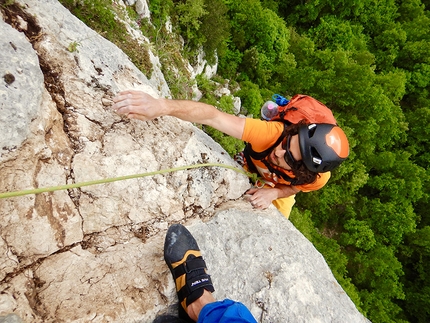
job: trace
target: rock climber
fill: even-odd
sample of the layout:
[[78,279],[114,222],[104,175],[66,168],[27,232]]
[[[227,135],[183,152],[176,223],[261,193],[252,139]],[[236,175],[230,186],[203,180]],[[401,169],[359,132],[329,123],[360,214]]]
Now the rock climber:
[[114,111],[131,119],[146,121],[162,116],[172,116],[183,120],[210,126],[226,134],[247,142],[254,152],[263,152],[270,148],[270,152],[261,160],[252,157],[246,158],[245,169],[258,173],[260,178],[251,189],[246,192],[253,207],[259,209],[265,209],[273,203],[285,217],[289,217],[297,193],[314,191],[323,187],[329,180],[331,171],[341,164],[349,154],[349,144],[345,134],[341,128],[333,124],[314,123],[310,124],[303,121],[285,126],[284,122],[267,121],[241,117],[222,112],[215,107],[205,103],[188,100],[157,99],[141,91],[129,90],[118,93],[114,98],[112,107]]

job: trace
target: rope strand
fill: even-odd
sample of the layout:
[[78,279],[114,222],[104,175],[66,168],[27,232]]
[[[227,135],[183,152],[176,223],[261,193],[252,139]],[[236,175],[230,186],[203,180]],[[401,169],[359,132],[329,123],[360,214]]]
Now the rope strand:
[[83,187],[88,186],[108,183],[125,180],[145,177],[172,172],[183,170],[205,167],[220,167],[233,170],[237,172],[245,175],[251,178],[253,178],[255,175],[233,166],[223,164],[211,163],[207,163],[203,164],[198,164],[178,167],[145,173],[139,174],[129,175],[111,178],[90,181],[57,186],[24,190],[12,192],[8,192],[0,193],[0,199],[7,198],[15,197],[33,194],[38,194],[47,192],[51,192],[60,190],[64,190]]

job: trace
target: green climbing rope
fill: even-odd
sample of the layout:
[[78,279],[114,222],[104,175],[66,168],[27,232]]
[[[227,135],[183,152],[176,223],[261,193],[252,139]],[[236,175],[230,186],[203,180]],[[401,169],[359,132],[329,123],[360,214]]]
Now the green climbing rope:
[[206,163],[204,164],[199,164],[184,166],[139,174],[129,175],[111,178],[90,181],[57,186],[24,190],[12,192],[8,192],[0,193],[0,199],[7,198],[15,197],[34,194],[64,190],[83,187],[88,186],[108,183],[125,180],[145,177],[172,172],[190,169],[205,167],[220,167],[233,170],[239,173],[241,173],[253,179],[253,174],[233,166],[223,164],[211,163]]

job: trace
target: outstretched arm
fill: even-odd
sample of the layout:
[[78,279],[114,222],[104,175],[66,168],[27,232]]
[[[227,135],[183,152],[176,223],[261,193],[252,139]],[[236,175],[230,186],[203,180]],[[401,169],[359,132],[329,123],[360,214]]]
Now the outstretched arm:
[[224,133],[241,140],[245,124],[245,119],[220,111],[213,106],[200,102],[184,100],[156,99],[144,92],[129,90],[120,93],[113,98],[114,104],[112,107],[118,114],[125,114],[129,118],[138,119],[144,121],[151,120],[158,117],[166,115],[176,117],[185,121],[193,122],[210,126]]

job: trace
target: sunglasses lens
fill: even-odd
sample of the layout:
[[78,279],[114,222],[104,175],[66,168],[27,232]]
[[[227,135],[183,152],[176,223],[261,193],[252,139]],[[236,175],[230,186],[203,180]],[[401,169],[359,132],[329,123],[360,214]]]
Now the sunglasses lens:
[[289,136],[285,138],[282,143],[282,149],[286,151],[285,155],[284,153],[284,158],[287,164],[291,166],[292,166],[297,163],[292,154],[291,155],[290,146],[291,136]]

